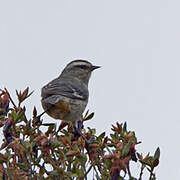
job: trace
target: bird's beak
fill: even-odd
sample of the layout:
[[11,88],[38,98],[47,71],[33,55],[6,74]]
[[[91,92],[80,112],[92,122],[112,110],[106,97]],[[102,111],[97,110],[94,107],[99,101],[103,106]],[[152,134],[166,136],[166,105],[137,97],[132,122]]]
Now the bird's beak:
[[91,68],[91,72],[92,71],[101,67],[102,66],[94,66],[94,64]]

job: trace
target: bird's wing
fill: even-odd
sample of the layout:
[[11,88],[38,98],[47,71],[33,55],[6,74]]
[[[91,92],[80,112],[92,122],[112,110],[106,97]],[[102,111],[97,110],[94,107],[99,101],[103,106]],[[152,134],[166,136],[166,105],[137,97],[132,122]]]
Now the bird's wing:
[[55,79],[48,84],[42,88],[41,94],[42,98],[46,98],[53,95],[59,95],[74,99],[87,100],[89,95],[88,92],[87,86],[86,86],[79,81],[73,80],[74,81],[67,79],[63,79],[59,80],[58,78],[56,79]]

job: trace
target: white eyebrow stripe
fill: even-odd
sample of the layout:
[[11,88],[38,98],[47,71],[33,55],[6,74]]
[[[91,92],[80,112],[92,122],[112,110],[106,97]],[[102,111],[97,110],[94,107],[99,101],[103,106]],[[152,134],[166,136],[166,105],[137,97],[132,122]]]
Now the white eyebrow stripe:
[[71,66],[76,66],[80,65],[91,66],[91,64],[84,62],[73,62],[73,63],[69,65]]

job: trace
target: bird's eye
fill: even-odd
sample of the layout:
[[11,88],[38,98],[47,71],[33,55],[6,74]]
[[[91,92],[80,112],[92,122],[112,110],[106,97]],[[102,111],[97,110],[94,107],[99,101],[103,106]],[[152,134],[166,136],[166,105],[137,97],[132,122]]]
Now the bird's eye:
[[84,65],[78,65],[75,67],[83,69],[88,69],[88,66]]

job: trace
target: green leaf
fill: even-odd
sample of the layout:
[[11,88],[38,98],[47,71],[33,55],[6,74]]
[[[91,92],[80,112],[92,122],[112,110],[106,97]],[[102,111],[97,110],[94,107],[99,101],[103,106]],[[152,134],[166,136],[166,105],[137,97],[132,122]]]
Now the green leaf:
[[105,132],[102,133],[98,136],[96,140],[99,142],[101,142],[105,135]]
[[57,170],[54,170],[50,172],[49,171],[50,175],[54,176],[58,176],[59,174]]
[[14,109],[11,114],[12,117],[15,122],[17,118],[17,114]]
[[73,166],[76,167],[79,162],[79,159],[77,157],[73,162]]
[[41,178],[45,172],[45,170],[44,166],[40,166],[39,174]]
[[22,119],[24,115],[25,111],[23,110],[17,112],[16,122],[18,123],[22,121],[24,119]]
[[56,138],[58,137],[55,137],[53,143],[51,143],[51,144],[53,148],[54,150],[55,148],[60,146],[60,143],[58,139]]
[[10,154],[11,156],[11,154],[9,150],[6,150],[5,155],[4,153],[5,159],[6,157],[9,161],[11,157]]
[[96,131],[96,129],[94,128],[90,129],[92,128],[88,127],[89,132],[91,135],[95,135]]
[[107,168],[110,169],[111,169],[112,165],[112,160],[110,159],[106,159],[105,162]]
[[94,112],[91,113],[91,114],[87,116],[84,120],[85,121],[92,119],[94,115]]
[[[113,154],[112,151],[110,150],[110,148],[109,148],[110,146],[107,144],[105,145],[105,147],[109,153],[109,154]],[[109,147],[108,147],[109,146]]]
[[60,132],[64,134],[64,135],[69,137],[70,135],[68,131],[64,129],[60,131]]
[[127,132],[127,123],[125,122],[123,126],[123,131],[126,132]]
[[87,110],[85,114],[84,119],[88,116],[89,110]]
[[27,154],[31,153],[32,149],[32,144],[30,142],[21,140],[21,144],[23,145],[24,149],[24,150]]
[[17,166],[23,169],[28,169],[28,164],[26,163],[16,163]]
[[82,154],[83,155],[78,155],[77,158],[79,159],[79,163],[80,161],[82,165],[86,165],[85,164],[87,160],[87,158],[85,154],[84,155]]
[[79,178],[80,174],[82,176],[84,174],[83,169],[78,169],[77,167],[76,171],[76,175],[77,174]]
[[155,152],[154,157],[155,159],[159,159],[160,157],[160,148],[158,147]]
[[124,147],[122,151],[122,156],[126,156],[128,154],[132,144],[132,141],[129,141]]
[[96,133],[96,129],[95,128],[90,130],[92,130],[92,135],[95,135]]
[[39,165],[40,161],[43,159],[43,155],[41,153],[38,158],[36,158],[32,159],[32,160],[34,164],[35,165]]
[[16,123],[22,122],[23,120],[24,115],[25,111],[23,110],[19,110],[17,113],[14,109],[11,114],[14,121]]
[[119,141],[119,137],[117,133],[113,133],[115,134],[110,134],[111,138],[116,141]]
[[0,163],[7,162],[8,158],[4,155],[1,153],[0,154]]

